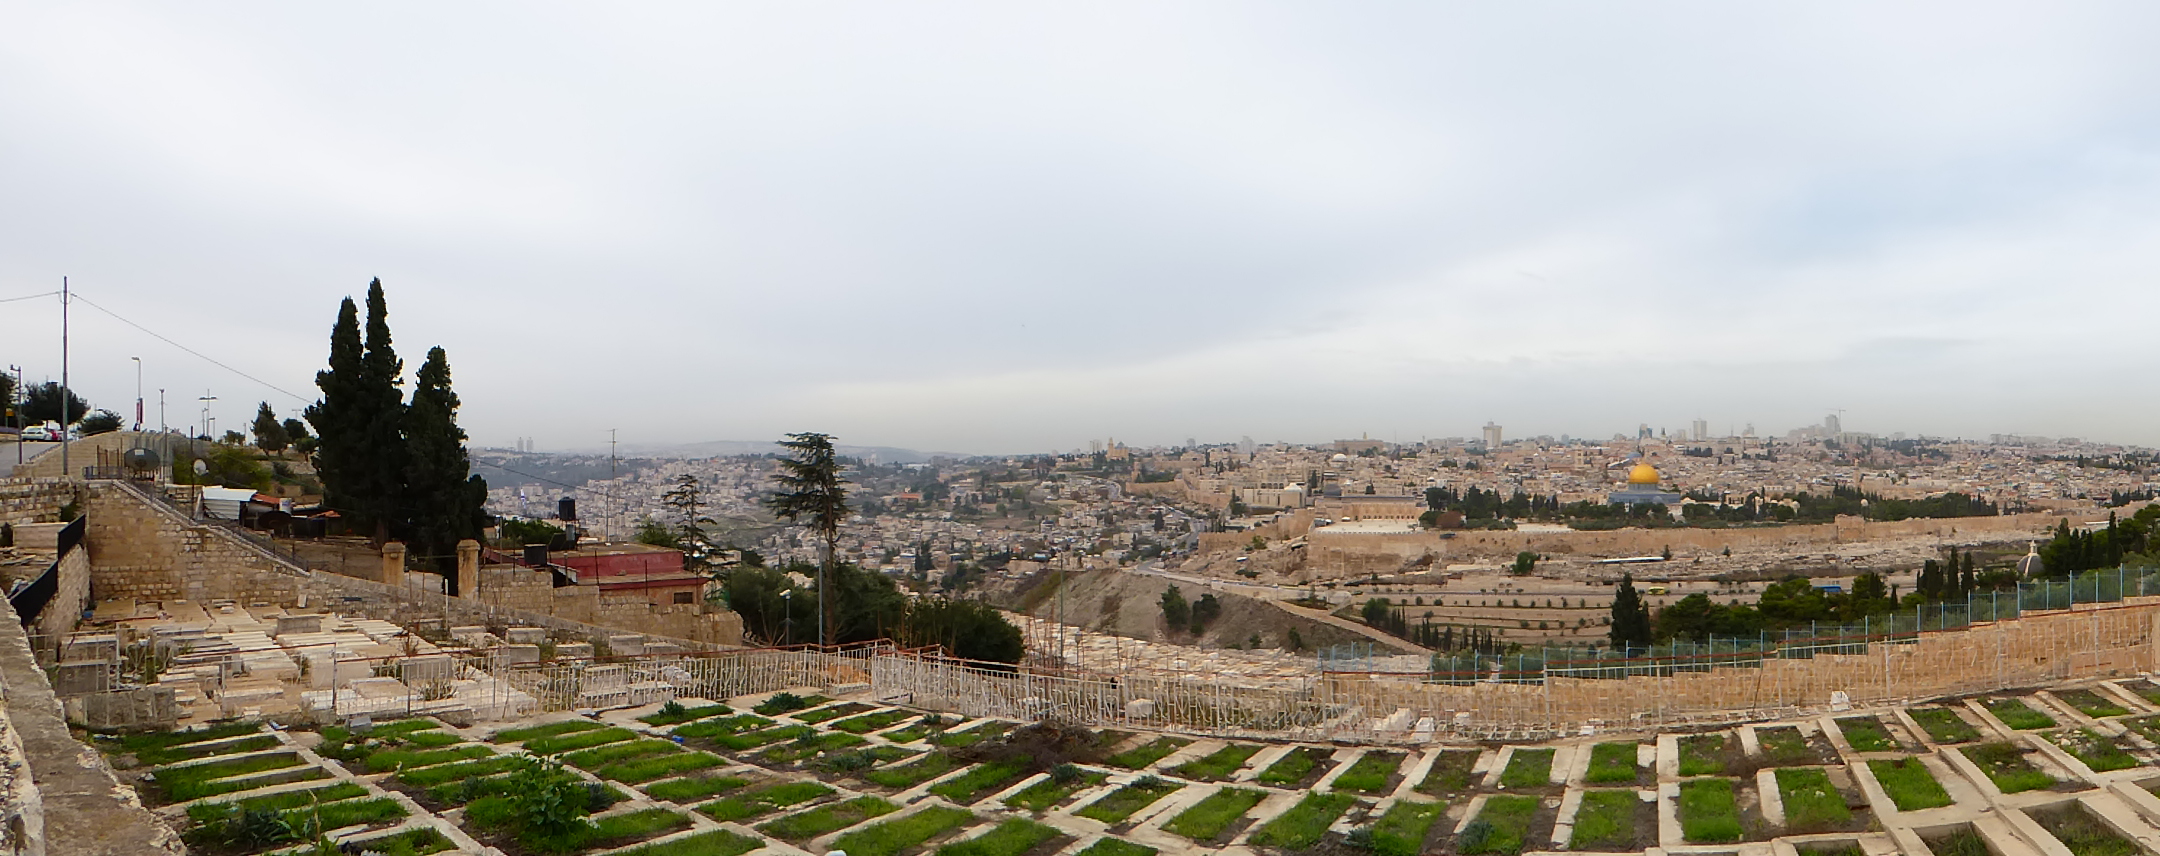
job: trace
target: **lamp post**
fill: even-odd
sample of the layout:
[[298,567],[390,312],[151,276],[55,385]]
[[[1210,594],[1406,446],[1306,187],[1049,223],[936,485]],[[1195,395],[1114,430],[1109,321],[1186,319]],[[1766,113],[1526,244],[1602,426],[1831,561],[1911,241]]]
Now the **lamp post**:
[[133,431],[140,432],[143,424],[144,414],[143,379],[142,373],[143,369],[142,359],[137,355],[130,358],[137,365],[137,396]]
[[784,604],[783,617],[783,634],[782,645],[788,644],[791,636],[792,609],[791,604],[792,588],[783,590],[782,596]]
[[207,438],[210,432],[211,418],[210,414],[211,403],[218,399],[206,390],[206,394],[197,400],[203,403],[202,411],[203,425],[203,436]]

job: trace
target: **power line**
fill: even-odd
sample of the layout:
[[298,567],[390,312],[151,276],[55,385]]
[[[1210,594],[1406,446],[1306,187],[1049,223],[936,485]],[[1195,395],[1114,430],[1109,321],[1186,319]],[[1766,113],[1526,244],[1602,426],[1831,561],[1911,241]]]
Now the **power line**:
[[59,294],[57,290],[42,293],[10,298],[0,299],[0,303],[4,303],[35,299],[55,296]]
[[304,403],[313,403],[312,399],[296,394],[249,374],[164,336],[95,303],[82,296],[80,292],[73,292],[73,299],[84,303],[113,318],[172,346],[235,374]]

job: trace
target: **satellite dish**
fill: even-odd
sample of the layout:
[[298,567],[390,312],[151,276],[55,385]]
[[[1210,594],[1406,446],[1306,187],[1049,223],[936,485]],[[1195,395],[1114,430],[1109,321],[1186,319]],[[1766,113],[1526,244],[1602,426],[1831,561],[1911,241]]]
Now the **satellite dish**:
[[193,461],[193,471],[195,475],[200,476],[206,475],[208,468],[205,461],[199,458]]
[[148,448],[137,447],[125,451],[123,458],[124,464],[130,473],[138,477],[146,477],[157,472],[162,460],[156,451]]

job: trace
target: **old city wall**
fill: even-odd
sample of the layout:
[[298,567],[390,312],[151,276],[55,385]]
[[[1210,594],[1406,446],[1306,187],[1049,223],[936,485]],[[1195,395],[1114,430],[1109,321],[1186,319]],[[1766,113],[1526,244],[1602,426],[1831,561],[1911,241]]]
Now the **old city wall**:
[[78,500],[78,489],[76,483],[60,478],[0,478],[0,523],[21,524],[58,522],[62,520],[62,509]]
[[2122,604],[2038,614],[1890,643],[1878,641],[1849,653],[1768,659],[1665,676],[1604,679],[1553,674],[1542,684],[1479,683],[1467,686],[1428,684],[1382,675],[1331,674],[1324,685],[1331,701],[1358,705],[1369,715],[1382,716],[1403,709],[1447,723],[1496,728],[1653,725],[1755,718],[1830,708],[1832,693],[1842,691],[1856,704],[1889,704],[2082,678],[2128,675],[2154,669],[2160,636],[2160,597],[2143,597]]
[[1729,548],[1800,550],[1875,539],[1930,536],[1951,539],[2041,537],[2066,516],[2058,511],[1989,517],[1912,519],[1900,521],[1870,522],[1843,516],[1835,523],[1735,529],[1625,529],[1606,531],[1540,532],[1493,530],[1368,534],[1315,531],[1308,535],[1309,559],[1325,570],[1356,572],[1385,570],[1391,564],[1430,554],[1443,561],[1467,561],[1493,557],[1506,558],[1525,550],[1545,555],[1605,558],[1656,555],[1669,548],[1676,553],[1711,553]]
[[426,621],[470,625],[533,625],[583,638],[631,632],[698,648],[739,643],[740,619],[729,612],[701,616],[651,608],[644,617],[623,606],[595,606],[581,618],[525,605],[534,602],[507,596],[500,605],[478,598],[450,597],[413,585],[388,585],[375,581],[300,569],[230,531],[192,520],[126,482],[94,481],[87,508],[91,588],[96,598],[231,600],[246,603],[306,604],[406,624]]
[[1199,550],[1203,552],[1241,548],[1249,545],[1256,535],[1270,541],[1284,540],[1303,536],[1311,532],[1315,514],[1312,509],[1300,509],[1277,519],[1244,531],[1200,533],[1199,538]]

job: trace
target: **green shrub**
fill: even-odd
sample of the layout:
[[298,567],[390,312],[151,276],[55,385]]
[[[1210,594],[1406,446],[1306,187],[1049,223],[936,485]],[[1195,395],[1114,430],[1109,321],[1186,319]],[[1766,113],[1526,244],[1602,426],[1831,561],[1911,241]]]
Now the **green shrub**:
[[256,733],[262,729],[260,723],[247,722],[216,725],[196,730],[124,735],[97,735],[92,742],[108,754],[133,754],[139,764],[158,765],[216,754],[229,754],[232,750],[209,747],[200,744]]
[[199,803],[188,807],[187,814],[194,823],[201,824],[220,820],[236,808],[243,810],[277,811],[365,796],[368,792],[364,786],[350,782],[341,782],[326,786],[229,801]]
[[772,720],[749,714],[740,714],[735,716],[705,719],[675,728],[669,732],[673,736],[688,738],[708,738],[723,735],[731,735],[758,730],[773,725]]
[[496,774],[510,770],[518,764],[517,756],[499,756],[404,770],[396,775],[398,781],[415,787],[426,788],[476,777]]
[[1295,806],[1272,819],[1253,834],[1249,839],[1253,844],[1292,850],[1301,850],[1317,844],[1324,836],[1328,829],[1357,800],[1348,794],[1312,792],[1308,794]]
[[1678,809],[1684,838],[1691,843],[1723,843],[1739,841],[1744,835],[1734,794],[1734,783],[1731,779],[1708,778],[1687,781],[1680,784]]
[[740,820],[757,816],[778,808],[801,804],[836,793],[833,788],[814,781],[795,781],[759,789],[748,793],[724,798],[699,806],[696,810],[722,821]]
[[804,697],[788,692],[780,692],[770,697],[765,701],[753,707],[754,712],[768,716],[775,716],[823,704],[830,700],[819,696]]
[[671,700],[657,712],[643,717],[639,717],[639,721],[655,726],[673,725],[731,713],[732,709],[724,704],[705,705],[694,708],[686,708],[677,702]]
[[655,739],[641,739],[614,743],[564,754],[559,758],[566,764],[583,769],[590,770],[613,763],[633,758],[680,753],[685,750],[670,741]]

